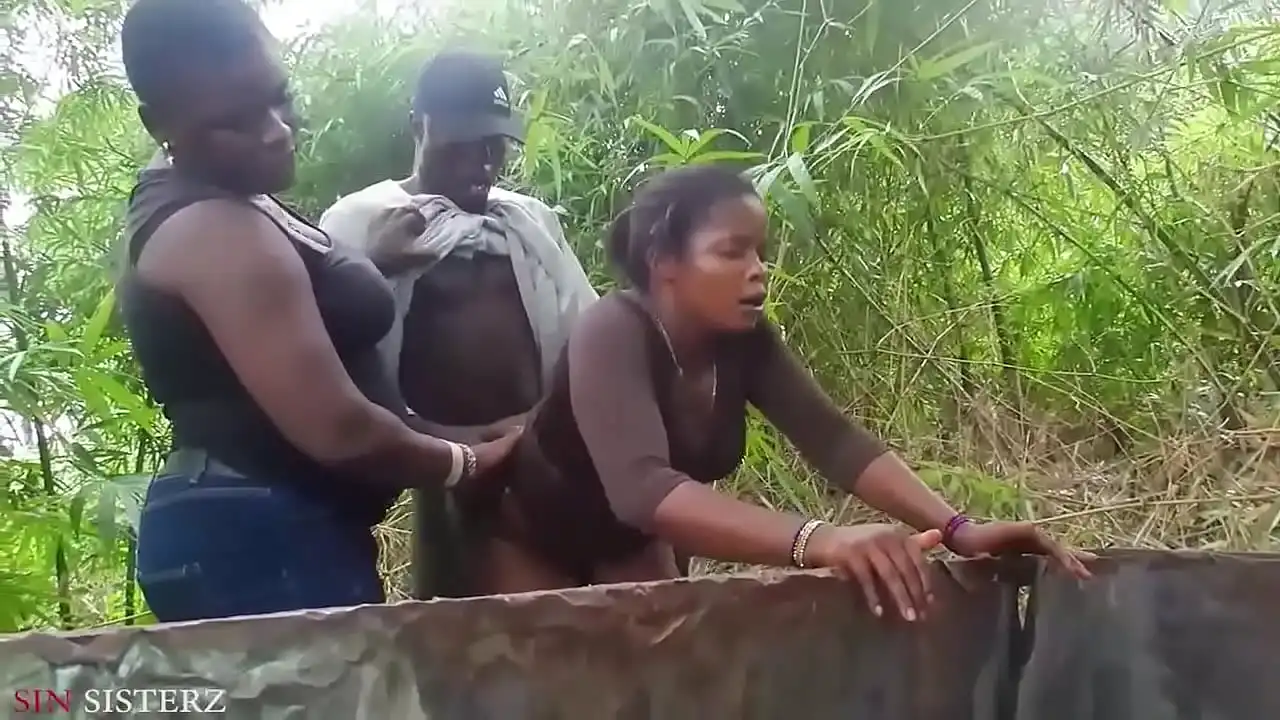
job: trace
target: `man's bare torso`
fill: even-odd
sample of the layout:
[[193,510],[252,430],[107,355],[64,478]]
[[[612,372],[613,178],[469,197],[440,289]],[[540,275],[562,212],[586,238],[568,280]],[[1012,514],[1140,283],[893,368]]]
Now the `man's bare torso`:
[[526,412],[538,401],[541,387],[540,357],[508,256],[480,254],[470,257],[454,256],[443,259],[416,283],[411,307],[405,319],[399,379],[406,404],[423,419],[443,425],[484,425]]

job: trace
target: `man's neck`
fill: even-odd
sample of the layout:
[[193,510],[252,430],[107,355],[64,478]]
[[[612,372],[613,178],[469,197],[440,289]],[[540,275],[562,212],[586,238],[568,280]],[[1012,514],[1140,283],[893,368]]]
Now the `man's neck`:
[[[423,181],[421,174],[416,172],[407,178],[396,182],[409,196],[426,195],[434,195],[444,197],[456,202],[445,189],[430,186]],[[484,214],[483,206],[474,209],[464,208],[467,213]],[[489,192],[492,193],[492,187]]]
[[428,194],[422,188],[418,175],[415,173],[404,179],[396,182],[407,194],[412,195]]

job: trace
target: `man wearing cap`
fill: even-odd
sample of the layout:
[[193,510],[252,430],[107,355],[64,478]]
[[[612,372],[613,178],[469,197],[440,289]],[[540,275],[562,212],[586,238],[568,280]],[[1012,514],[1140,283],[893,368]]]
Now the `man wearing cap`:
[[[321,217],[320,226],[336,242],[364,250],[390,280],[397,296],[398,322],[383,342],[383,357],[398,378],[404,399],[423,431],[459,442],[474,443],[521,423],[523,416],[536,404],[576,315],[596,297],[552,210],[537,199],[495,187],[510,143],[523,140],[522,120],[512,111],[512,95],[499,60],[468,51],[446,51],[429,60],[419,76],[411,114],[415,150],[412,176],[402,180],[386,180],[340,199]],[[439,508],[423,506],[437,501],[418,498],[419,530],[439,537],[440,527],[424,527],[422,522],[439,522]],[[423,587],[445,581],[438,577],[433,581],[418,581],[419,594],[457,594],[456,588]]]

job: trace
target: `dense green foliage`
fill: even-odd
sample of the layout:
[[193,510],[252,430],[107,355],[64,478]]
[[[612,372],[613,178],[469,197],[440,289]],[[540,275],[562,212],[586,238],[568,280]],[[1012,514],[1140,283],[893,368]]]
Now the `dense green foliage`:
[[[1220,8],[1129,1],[955,0],[479,0],[391,18],[361,10],[290,43],[297,93],[309,123],[302,139],[300,180],[288,199],[313,217],[340,194],[408,170],[407,99],[418,65],[435,48],[457,41],[505,53],[529,124],[528,145],[510,167],[509,181],[557,206],[588,270],[605,287],[601,232],[638,179],[660,168],[690,162],[735,161],[751,166],[776,221],[771,312],[837,399],[911,457],[927,480],[977,513],[1059,520],[1050,527],[1080,542],[1244,548],[1268,546],[1280,507],[1276,469],[1280,227],[1276,111],[1280,94],[1280,38],[1276,29]],[[16,429],[0,468],[6,486],[0,511],[0,631],[39,626],[79,627],[146,617],[130,577],[131,533],[141,490],[167,444],[164,419],[147,399],[111,308],[110,273],[132,175],[151,151],[113,61],[122,0],[10,0],[0,77],[0,207],[26,201],[32,210],[1,223],[0,396]],[[768,428],[752,425],[748,460],[732,487],[775,507],[848,515],[849,505],[829,499]],[[58,31],[57,57],[72,87],[51,109],[37,102],[50,89],[18,61],[19,35],[33,26]],[[386,527],[389,576],[402,575],[403,538],[398,515]]]

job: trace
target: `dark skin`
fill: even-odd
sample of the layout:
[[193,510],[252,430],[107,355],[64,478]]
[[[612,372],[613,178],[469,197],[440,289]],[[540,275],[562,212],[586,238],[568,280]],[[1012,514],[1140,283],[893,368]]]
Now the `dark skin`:
[[[163,223],[139,255],[138,276],[149,285],[181,298],[200,318],[250,394],[290,442],[321,463],[361,470],[369,477],[394,477],[409,486],[443,481],[453,462],[448,444],[410,429],[394,414],[368,401],[348,376],[324,326],[304,264],[295,247],[268,218],[238,202],[211,200],[188,206]],[[289,95],[287,76],[265,31],[260,45],[229,63],[185,76],[162,107],[144,107],[141,115],[151,135],[169,150],[175,170],[247,197],[285,190],[293,180],[295,117]],[[515,435],[475,447],[479,475],[498,464],[514,443]]]
[[143,106],[139,113],[150,134],[171,152],[174,168],[211,184],[246,196],[279,192],[292,185],[295,170],[294,137],[298,123],[286,75],[270,47],[271,40],[264,35],[260,44],[235,64],[192,71],[161,106]]
[[[464,211],[478,214],[484,212],[488,196],[506,162],[508,139],[502,136],[492,136],[462,141],[454,141],[429,135],[430,120],[425,115],[413,114],[410,119],[416,149],[412,176],[399,183],[410,196],[439,195],[447,198]],[[418,202],[414,201],[403,206],[384,210],[374,221],[376,225],[372,231],[386,239],[373,244],[382,250],[373,260],[384,274],[393,275],[413,268],[414,264],[424,262],[423,257],[401,252],[425,231],[425,220],[418,211]]]
[[[418,195],[439,195],[447,198],[464,211],[478,214],[484,212],[489,193],[505,165],[510,140],[504,136],[488,136],[477,139],[455,140],[430,134],[430,117],[412,113],[410,120],[416,148],[413,175],[399,183],[415,199],[402,206],[383,210],[373,221],[371,232],[382,238],[372,243],[377,250],[371,257],[376,266],[387,276],[411,270],[417,265],[430,260],[419,253],[405,252],[426,229],[425,219],[419,211]],[[484,426],[464,427],[444,427],[419,418],[414,421],[418,429],[453,441],[472,443],[488,441],[502,437],[522,425],[525,415],[519,414]]]
[[[447,198],[464,211],[477,214],[485,211],[489,193],[505,165],[509,139],[500,135],[467,140],[450,139],[432,131],[430,117],[415,113],[409,117],[415,145],[412,175],[399,184],[412,199],[403,206],[384,210],[374,220],[370,231],[377,239],[371,244],[376,248],[371,258],[384,275],[391,276],[411,270],[428,259],[419,253],[405,252],[426,229],[426,222],[419,209],[421,195],[438,195]],[[526,566],[501,562],[500,541],[488,541],[476,548],[475,578],[477,585],[472,589],[482,594],[501,593],[507,588],[522,589],[530,585],[525,578]],[[419,417],[414,422],[419,429],[457,442],[478,442],[500,437],[523,424],[526,415],[522,413],[482,426],[441,426]],[[412,404],[415,400],[412,389],[406,389],[406,398]]]
[[[763,261],[768,226],[765,208],[757,196],[747,196],[712,207],[682,257],[660,257],[653,263],[649,293],[686,372],[700,378],[710,400],[710,349],[716,333],[745,331],[759,322],[766,279]],[[924,615],[931,600],[923,552],[941,542],[941,530],[956,512],[931,490],[892,452],[873,462],[858,478],[831,478],[872,506],[918,529],[918,534],[893,525],[824,526],[812,534],[806,553],[806,565],[826,567],[858,583],[875,613],[883,612],[882,590],[886,590],[902,617],[910,621]],[[661,537],[699,556],[787,565],[801,520],[736,500],[696,483],[683,483],[658,506],[655,519]],[[1090,576],[1081,559],[1039,532],[1031,523],[964,524],[952,537],[952,550],[967,556],[1025,553],[1049,555],[1079,577]]]
[[406,190],[411,194],[434,194],[446,197],[464,211],[478,214],[484,212],[489,193],[506,163],[509,140],[503,136],[489,136],[476,139],[454,139],[431,133],[430,117],[415,114],[411,119],[411,126],[417,150],[413,177],[406,181]]
[[[758,197],[749,195],[725,200],[708,209],[681,255],[656,257],[651,263],[651,283],[643,289],[669,337],[688,382],[689,401],[711,407],[713,379],[712,346],[717,335],[751,330],[761,319],[767,281],[763,257],[767,233],[766,210]],[[908,622],[924,617],[932,600],[924,554],[941,542],[943,529],[956,512],[934,493],[892,452],[873,461],[858,478],[831,478],[874,507],[906,522],[917,531],[894,525],[823,526],[812,534],[804,558],[806,566],[828,568],[857,584],[876,615],[882,614],[887,599]],[[694,481],[678,485],[657,507],[653,522],[660,540],[629,561],[595,568],[600,582],[645,581],[676,577],[670,544],[699,557],[778,566],[790,566],[792,546],[804,519],[749,504]],[[1028,523],[965,524],[952,535],[951,548],[962,556],[1026,553],[1050,556],[1081,579],[1090,576],[1082,561],[1090,556],[1069,552]],[[504,586],[504,591],[563,587],[574,583],[517,546],[499,542],[495,556],[510,580],[519,579],[525,586]]]

